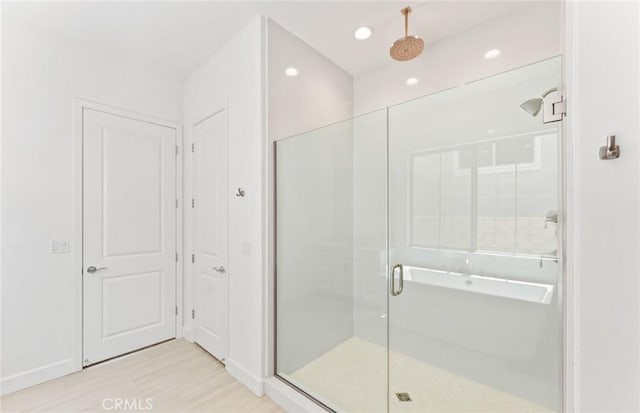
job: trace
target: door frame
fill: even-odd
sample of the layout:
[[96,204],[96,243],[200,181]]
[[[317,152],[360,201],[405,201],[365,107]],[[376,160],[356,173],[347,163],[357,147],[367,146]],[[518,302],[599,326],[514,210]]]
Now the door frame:
[[83,109],[90,109],[175,129],[177,150],[175,175],[177,204],[176,213],[176,249],[178,256],[176,263],[176,304],[178,311],[175,318],[176,326],[176,338],[182,337],[183,301],[183,264],[184,260],[183,239],[183,216],[184,212],[183,191],[183,160],[184,156],[182,124],[157,118],[144,114],[101,103],[79,98],[73,98],[72,176],[73,188],[72,214],[73,218],[71,244],[73,267],[78,271],[76,280],[74,284],[75,294],[75,299],[73,304],[72,355],[74,362],[75,372],[83,369],[83,254],[83,123]]

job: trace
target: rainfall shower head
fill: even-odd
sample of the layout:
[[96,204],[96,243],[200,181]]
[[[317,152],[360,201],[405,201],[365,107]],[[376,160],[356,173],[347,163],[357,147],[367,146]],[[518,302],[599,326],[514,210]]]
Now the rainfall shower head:
[[552,92],[558,91],[556,87],[550,89],[545,92],[539,97],[533,98],[526,101],[520,105],[521,108],[531,115],[535,117],[539,114],[542,108],[544,102],[544,98]]
[[416,36],[408,36],[408,15],[413,10],[408,6],[400,11],[404,15],[405,25],[405,36],[395,41],[389,51],[392,58],[399,61],[406,61],[414,58],[421,54],[424,48],[424,41]]

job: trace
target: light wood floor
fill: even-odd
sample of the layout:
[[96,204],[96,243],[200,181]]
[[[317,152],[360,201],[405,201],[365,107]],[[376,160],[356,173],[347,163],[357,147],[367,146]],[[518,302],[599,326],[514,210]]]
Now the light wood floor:
[[[114,408],[114,401],[104,399],[127,399],[130,405],[137,404],[136,408],[125,411],[171,412],[268,413],[283,412],[280,408],[265,396],[258,397],[227,373],[222,364],[199,347],[183,339],[177,339],[86,369],[79,372],[3,396],[0,400],[0,412],[86,412],[123,411]],[[148,409],[147,398],[153,407]]]

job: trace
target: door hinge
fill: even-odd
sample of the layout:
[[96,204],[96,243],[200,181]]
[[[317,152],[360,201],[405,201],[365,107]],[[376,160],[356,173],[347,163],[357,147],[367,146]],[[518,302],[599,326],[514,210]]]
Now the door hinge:
[[195,319],[195,311],[193,308],[191,314],[192,315],[192,319]]
[[176,263],[179,259],[178,260],[179,257],[178,252],[176,252],[175,255]]
[[193,142],[191,145],[191,150],[193,154],[195,151],[195,145]]
[[179,201],[180,200],[176,199],[176,208],[179,208]]
[[176,306],[175,309],[175,314],[177,317],[178,313],[178,306]]
[[196,207],[195,206],[195,199],[192,198],[192,202],[191,205],[192,203],[192,208]]
[[192,254],[191,257],[191,262],[194,263],[195,263],[195,254]]
[[566,116],[567,112],[566,106],[566,102],[567,101],[562,98],[563,100],[559,102],[554,103],[553,106],[553,114],[555,115],[559,115]]
[[179,148],[176,144],[176,154],[177,156],[179,152]]
[[566,116],[566,101],[560,92],[556,90],[557,91],[552,91],[543,97],[543,123],[550,123],[560,121]]

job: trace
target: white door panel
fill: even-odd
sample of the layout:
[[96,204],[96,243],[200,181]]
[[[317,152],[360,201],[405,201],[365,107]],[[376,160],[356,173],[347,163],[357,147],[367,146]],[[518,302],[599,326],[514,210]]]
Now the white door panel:
[[159,325],[162,321],[162,272],[155,271],[144,273],[127,275],[116,277],[106,277],[102,279],[103,302],[102,307],[103,314],[109,315],[104,319],[103,332],[103,337],[108,338],[134,330]]
[[205,333],[211,336],[212,339],[216,341],[221,339],[225,333],[223,330],[225,327],[220,316],[224,310],[223,308],[218,308],[219,304],[224,301],[223,292],[226,286],[224,277],[202,272],[198,274],[198,292],[197,290],[199,307],[198,318],[198,327]]
[[[162,204],[160,200],[163,188],[163,159],[162,155],[163,141],[153,136],[135,135],[124,130],[108,130],[103,131],[103,163],[104,193],[109,195],[104,199],[103,226],[104,236],[103,255],[107,257],[140,254],[156,254],[162,251]],[[133,171],[121,165],[144,166]],[[135,179],[131,179],[132,171],[135,175]],[[132,210],[130,205],[135,205],[136,209]],[[134,213],[138,210],[145,213]]]
[[228,176],[227,165],[227,111],[221,111],[194,126],[193,131],[195,147],[194,160],[194,196],[195,200],[194,223],[194,242],[195,254],[194,277],[195,319],[194,325],[196,342],[217,358],[223,361],[228,355],[228,237],[227,180]]
[[[84,293],[83,342],[85,364],[90,364],[175,337],[176,237],[176,129],[85,108],[83,112],[83,236]],[[86,270],[92,266],[99,270],[92,273]]]

